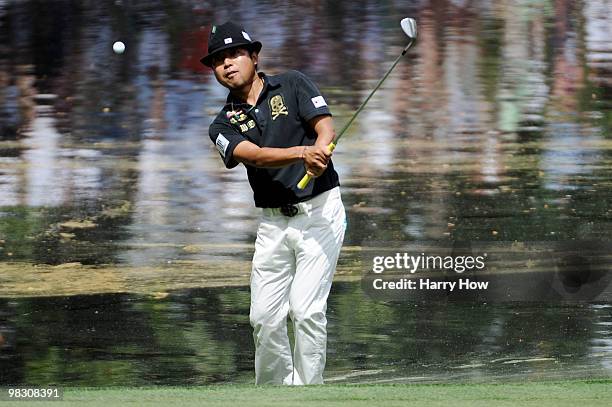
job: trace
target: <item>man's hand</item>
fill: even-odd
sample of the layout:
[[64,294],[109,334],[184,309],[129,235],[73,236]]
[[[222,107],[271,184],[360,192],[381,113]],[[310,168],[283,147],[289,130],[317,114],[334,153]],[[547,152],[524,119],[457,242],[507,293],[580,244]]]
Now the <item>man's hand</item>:
[[329,150],[327,146],[319,145],[316,144],[312,146],[305,146],[303,154],[303,159],[307,174],[311,176],[316,178],[323,174],[326,169],[332,154]]

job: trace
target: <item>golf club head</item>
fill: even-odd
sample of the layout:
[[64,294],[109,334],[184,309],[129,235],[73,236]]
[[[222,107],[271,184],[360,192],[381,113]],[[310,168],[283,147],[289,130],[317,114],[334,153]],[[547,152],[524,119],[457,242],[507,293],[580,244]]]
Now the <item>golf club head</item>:
[[402,19],[400,23],[401,27],[404,32],[410,39],[412,41],[416,40],[417,36],[417,29],[416,20],[412,18],[407,17],[407,18]]

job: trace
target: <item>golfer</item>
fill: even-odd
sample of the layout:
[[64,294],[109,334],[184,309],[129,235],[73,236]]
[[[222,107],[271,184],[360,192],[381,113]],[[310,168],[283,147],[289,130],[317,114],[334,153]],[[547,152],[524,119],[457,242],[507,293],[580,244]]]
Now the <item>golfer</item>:
[[[344,207],[340,196],[338,175],[334,169],[327,146],[335,137],[330,111],[325,100],[315,85],[302,73],[293,70],[273,77],[257,71],[261,43],[253,40],[243,28],[231,22],[212,27],[208,45],[208,54],[200,61],[213,69],[217,81],[229,90],[226,104],[210,126],[209,134],[227,168],[232,168],[241,163],[246,167],[256,206],[263,209],[258,229],[252,266],[250,320],[254,331],[256,384],[322,384],[326,358],[326,304],[346,227]],[[287,332],[287,315],[294,323],[295,345],[292,353]],[[316,178],[304,190],[296,186],[305,172]]]

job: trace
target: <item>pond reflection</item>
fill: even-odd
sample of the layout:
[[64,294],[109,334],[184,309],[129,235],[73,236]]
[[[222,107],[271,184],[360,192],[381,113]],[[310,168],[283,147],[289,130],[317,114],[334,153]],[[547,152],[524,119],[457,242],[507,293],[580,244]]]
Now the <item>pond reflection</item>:
[[[226,92],[198,62],[206,45],[210,22],[235,17],[245,22],[264,43],[262,66],[269,73],[298,68],[314,78],[326,95],[340,127],[386,69],[405,41],[396,23],[403,15],[414,15],[419,23],[419,40],[357,120],[335,155],[349,212],[348,245],[366,245],[370,239],[515,240],[526,239],[607,239],[610,231],[610,109],[611,46],[606,2],[594,1],[584,5],[562,0],[553,3],[425,2],[420,5],[341,2],[305,6],[290,2],[259,2],[237,8],[225,3],[131,1],[99,4],[90,2],[2,2],[0,32],[5,52],[0,54],[0,126],[0,260],[55,264],[78,262],[83,264],[162,265],[174,260],[201,262],[237,255],[246,260],[250,255],[235,251],[184,253],[182,247],[212,243],[252,244],[257,216],[243,170],[225,171],[207,136],[207,126],[223,101]],[[128,45],[125,54],[115,55],[110,46],[119,38]]]
[[[189,385],[219,383],[251,383],[253,379],[252,367],[254,351],[248,319],[249,293],[247,289],[193,289],[156,297],[119,294],[50,298],[3,300],[0,309],[1,358],[0,384],[48,384],[83,386]],[[454,381],[487,382],[535,379],[606,377],[612,373],[611,331],[612,309],[609,305],[555,306],[538,304],[522,305],[419,304],[415,303],[392,304],[371,302],[354,282],[335,284],[329,303],[328,382],[445,382]]]

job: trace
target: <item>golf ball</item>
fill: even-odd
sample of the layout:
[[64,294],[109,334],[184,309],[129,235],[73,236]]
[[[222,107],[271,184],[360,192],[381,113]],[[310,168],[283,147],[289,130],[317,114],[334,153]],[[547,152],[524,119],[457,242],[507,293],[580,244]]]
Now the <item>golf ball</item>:
[[117,54],[122,54],[125,50],[125,45],[123,42],[119,41],[118,41],[113,44],[113,51]]

